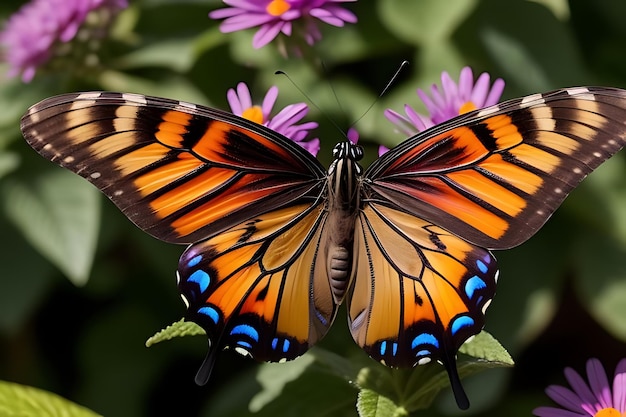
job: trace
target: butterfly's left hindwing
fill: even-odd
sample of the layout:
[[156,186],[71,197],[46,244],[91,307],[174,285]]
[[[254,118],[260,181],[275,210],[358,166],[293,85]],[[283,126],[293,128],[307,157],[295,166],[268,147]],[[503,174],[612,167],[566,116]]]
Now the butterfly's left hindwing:
[[28,143],[43,156],[81,175],[99,188],[140,228],[164,241],[187,244],[214,235],[255,215],[272,211],[296,202],[313,201],[321,194],[325,172],[317,160],[295,143],[271,130],[228,113],[193,104],[152,97],[108,92],[92,92],[57,96],[36,104],[23,116],[21,128]]
[[348,308],[350,328],[355,341],[373,358],[393,367],[410,367],[439,359],[446,366],[458,398],[464,398],[454,363],[456,351],[471,336],[480,332],[484,324],[484,313],[495,294],[498,271],[495,258],[488,250],[475,246],[431,223],[401,211],[370,202],[362,210],[357,221],[355,244],[357,274],[348,297]]
[[274,362],[293,359],[301,355],[326,334],[335,317],[336,307],[326,273],[326,255],[320,248],[326,215],[320,203],[299,205],[257,216],[218,235],[190,246],[181,257],[179,268],[179,288],[189,306],[187,318],[199,324],[206,330],[209,340],[209,356],[198,376],[198,382],[205,382],[217,352],[224,348],[230,348],[259,360]]

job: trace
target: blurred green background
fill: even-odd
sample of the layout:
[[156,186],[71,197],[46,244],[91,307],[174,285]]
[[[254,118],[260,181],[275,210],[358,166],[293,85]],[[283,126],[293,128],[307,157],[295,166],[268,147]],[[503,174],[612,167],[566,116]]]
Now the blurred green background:
[[[322,25],[323,40],[312,50],[326,65],[320,73],[305,60],[282,58],[273,44],[256,51],[251,46],[251,31],[223,35],[206,13],[223,5],[210,0],[135,0],[119,15],[111,34],[98,51],[101,64],[94,72],[43,71],[29,84],[0,75],[0,363],[0,379],[39,387],[59,394],[107,416],[241,416],[251,414],[248,403],[261,389],[260,383],[281,374],[282,364],[262,366],[228,351],[221,355],[209,385],[198,388],[192,379],[206,351],[205,337],[188,337],[146,348],[145,339],[185,314],[173,276],[183,248],[158,242],[134,227],[114,206],[84,181],[42,159],[24,143],[19,131],[19,118],[31,104],[52,94],[89,89],[126,91],[179,99],[227,109],[226,90],[245,80],[259,99],[274,84],[280,87],[279,106],[306,100],[300,91],[274,71],[283,69],[325,114],[313,109],[307,119],[318,121],[322,148],[318,157],[327,165],[333,145],[343,137],[328,119],[345,128],[358,119],[379,94],[403,59],[411,62],[392,87],[356,125],[371,161],[379,144],[392,146],[403,139],[381,115],[386,107],[400,111],[405,102],[419,108],[415,89],[439,82],[442,70],[456,78],[462,66],[471,65],[476,75],[484,71],[507,81],[503,99],[574,85],[602,85],[626,87],[626,2],[619,0],[446,0],[364,0],[344,5],[358,15],[359,23],[341,28]],[[587,357],[599,357],[610,371],[626,351],[626,152],[621,152],[585,180],[537,235],[517,249],[496,253],[501,269],[498,293],[487,315],[486,329],[508,349],[517,363],[513,369],[488,370],[463,381],[473,405],[465,415],[527,417],[534,407],[551,403],[542,392],[549,383],[563,383],[562,369],[567,365],[582,370]],[[355,416],[356,388],[314,365],[272,398],[255,416]],[[332,331],[319,346],[346,357],[366,357],[351,340],[341,311]],[[453,415],[460,413],[444,395],[424,415]],[[23,1],[5,0],[0,4],[0,20],[15,12]]]

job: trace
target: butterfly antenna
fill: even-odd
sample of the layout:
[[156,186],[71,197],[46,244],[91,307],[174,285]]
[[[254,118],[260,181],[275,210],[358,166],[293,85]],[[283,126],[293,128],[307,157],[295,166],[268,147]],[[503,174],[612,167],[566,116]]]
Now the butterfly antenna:
[[[307,101],[327,119],[336,129],[342,133],[344,137],[347,137],[347,133],[339,126],[337,122],[324,111],[312,100],[310,96],[299,87],[291,78],[288,74],[281,70],[275,71],[275,75],[281,75],[287,78],[292,85],[305,97]],[[333,88],[333,95],[334,93],[336,98],[335,90]]]
[[394,74],[377,97],[362,114],[362,115],[355,120],[351,125],[351,128],[362,119],[373,107],[377,103],[380,98],[384,96],[397,79],[402,71],[410,64],[407,60],[403,60],[400,65]]

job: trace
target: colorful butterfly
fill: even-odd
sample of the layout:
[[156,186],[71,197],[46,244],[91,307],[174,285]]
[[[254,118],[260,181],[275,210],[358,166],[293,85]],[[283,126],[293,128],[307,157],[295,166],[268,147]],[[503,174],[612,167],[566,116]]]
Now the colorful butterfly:
[[81,175],[98,187],[141,229],[166,242],[189,245],[180,259],[177,284],[188,307],[187,317],[207,330],[209,352],[195,379],[199,383],[207,382],[218,351],[227,347],[262,361],[288,361],[301,355],[327,334],[341,302],[346,300],[349,327],[354,339],[372,358],[392,367],[410,367],[436,360],[444,364],[460,408],[469,406],[456,369],[455,354],[465,341],[484,327],[484,314],[495,293],[498,269],[490,249],[508,249],[524,242],[541,227],[569,193],[585,176],[626,144],[626,91],[612,88],[579,87],[532,95],[463,115],[416,135],[385,154],[364,171],[359,164],[363,149],[347,141],[334,146],[334,160],[328,170],[296,144],[273,131],[225,112],[188,103],[132,94],[100,92],[60,95],[35,104],[23,117],[21,128],[28,143],[46,158]]

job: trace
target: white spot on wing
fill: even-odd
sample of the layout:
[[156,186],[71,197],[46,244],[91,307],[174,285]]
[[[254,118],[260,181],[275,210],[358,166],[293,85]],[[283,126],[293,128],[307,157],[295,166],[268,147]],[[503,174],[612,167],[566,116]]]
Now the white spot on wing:
[[181,101],[179,101],[178,107],[179,107],[182,109],[187,109],[196,110],[197,106],[195,104],[187,102]]
[[571,170],[576,174],[580,174],[578,175],[582,174],[582,170],[580,168],[576,167]]
[[101,173],[99,172],[94,172],[90,174],[90,177],[93,179],[97,179],[101,177]]
[[578,87],[574,88],[566,89],[566,91],[569,95],[574,96],[577,98],[588,100],[595,101],[595,97],[594,94],[590,93],[588,89],[589,88],[581,87]]
[[597,152],[593,152],[593,156],[598,157],[596,158],[601,158],[602,156],[602,154],[601,153],[596,151]]
[[123,190],[116,190],[113,194],[113,196],[118,197],[122,195],[124,193]]
[[554,189],[554,191],[556,194],[560,194],[562,193],[562,189],[558,187]]
[[490,115],[500,110],[500,107],[496,105],[497,106],[492,106],[481,110],[477,113],[477,117],[481,117]]
[[[39,110],[36,106],[34,106],[30,108],[28,114],[30,118],[32,123],[36,123],[41,120],[39,113],[38,114]],[[38,134],[34,133],[32,134],[36,135]]]
[[189,302],[186,297],[182,294],[181,293],[181,298],[187,309],[190,305]]
[[68,156],[63,159],[63,163],[68,164],[72,163],[73,161],[74,163],[75,158],[72,156]]
[[102,93],[100,92],[85,92],[87,93],[82,93],[77,96],[76,100],[91,100],[96,99],[102,95]]
[[521,108],[525,108],[530,106],[531,105],[541,104],[545,103],[545,99],[543,98],[541,94],[533,94],[528,96],[527,96],[522,99],[520,105]]
[[238,346],[234,348],[235,351],[241,355],[244,356],[252,357],[251,353],[245,349],[241,347]]
[[147,104],[147,100],[146,100],[145,96],[139,94],[129,93],[122,93],[122,98],[127,101],[133,103],[137,103],[145,105]]
[[486,301],[482,308],[482,312],[484,316],[485,315],[487,310],[490,305],[492,301],[491,299]]
[[433,360],[429,357],[426,357],[422,358],[417,361],[418,365],[424,365],[429,363]]

